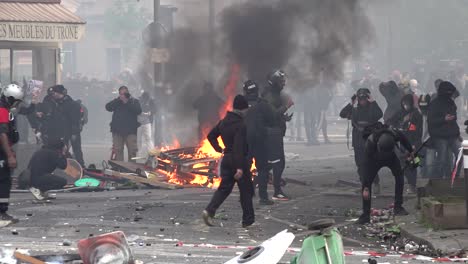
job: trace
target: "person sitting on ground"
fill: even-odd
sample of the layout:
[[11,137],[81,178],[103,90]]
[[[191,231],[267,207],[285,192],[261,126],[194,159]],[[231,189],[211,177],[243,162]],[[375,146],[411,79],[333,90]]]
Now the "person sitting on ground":
[[58,168],[64,170],[67,166],[67,161],[66,156],[67,152],[67,148],[65,144],[62,140],[55,140],[57,141],[52,141],[34,153],[29,163],[26,175],[30,172],[29,184],[24,174],[24,172],[19,184],[24,186],[29,185],[29,189],[30,191],[37,200],[43,200],[49,198],[46,192],[50,190],[54,190],[63,189],[67,182],[67,180],[52,173]]

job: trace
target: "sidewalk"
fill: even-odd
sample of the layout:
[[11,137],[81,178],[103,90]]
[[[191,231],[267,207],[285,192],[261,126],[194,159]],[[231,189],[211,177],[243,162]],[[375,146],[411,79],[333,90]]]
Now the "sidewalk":
[[458,230],[434,230],[419,223],[419,213],[416,207],[417,199],[410,199],[405,204],[405,208],[411,213],[408,216],[396,217],[395,222],[400,225],[401,234],[406,237],[420,244],[425,244],[430,247],[436,252],[444,256],[457,254],[461,251],[468,250],[468,229]]

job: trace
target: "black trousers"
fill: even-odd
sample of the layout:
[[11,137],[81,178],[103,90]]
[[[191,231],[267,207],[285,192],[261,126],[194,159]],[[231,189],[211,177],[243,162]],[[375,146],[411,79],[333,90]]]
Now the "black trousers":
[[255,164],[257,169],[257,178],[256,176],[255,181],[258,185],[259,191],[259,198],[263,200],[265,200],[269,199],[267,189],[268,189],[269,175],[270,167],[268,161],[267,154],[266,156],[266,151],[267,150],[263,151],[260,149],[256,149],[254,153],[252,155],[255,160]]
[[0,163],[0,213],[4,213],[4,212],[8,211],[9,202],[10,194],[12,183],[11,174],[11,170],[8,168],[6,158],[1,165]]
[[400,163],[400,161],[396,154],[394,154],[387,159],[383,160],[379,160],[368,158],[365,160],[364,165],[365,180],[362,187],[362,190],[367,187],[369,190],[370,195],[368,200],[363,199],[363,214],[370,216],[372,193],[372,184],[376,177],[379,170],[384,167],[388,167],[391,171],[395,179],[395,200],[394,204],[395,208],[402,207],[403,201],[404,177],[402,169]]
[[206,208],[209,215],[213,217],[216,213],[217,210],[231,193],[236,182],[238,186],[240,193],[240,201],[243,213],[242,223],[248,225],[254,223],[255,219],[253,204],[252,200],[254,189],[250,172],[250,168],[248,168],[248,163],[243,170],[243,175],[241,179],[237,181],[234,178],[236,171],[231,165],[229,154],[226,154],[222,161],[221,166],[221,183],[219,187],[214,194],[210,202]]
[[273,182],[275,195],[282,192],[281,187],[282,174],[283,174],[285,167],[285,160],[284,143],[283,132],[279,129],[270,129],[267,138],[268,167],[268,168],[273,170]]
[[52,174],[45,174],[40,176],[32,175],[31,178],[31,186],[38,189],[42,192],[45,192],[51,190],[58,190],[63,189],[66,184],[67,184],[67,180],[66,179],[56,175]]
[[[365,171],[365,167],[366,157],[365,148],[364,146],[365,142],[361,143],[363,144],[355,144],[354,149],[354,153],[355,163],[357,167],[357,172],[359,176],[360,183],[364,183]],[[378,173],[375,177],[374,181],[375,185],[380,183],[380,179]]]
[[84,159],[83,156],[81,140],[81,134],[78,134],[74,140],[73,141],[73,136],[70,140],[71,146],[73,150],[73,154],[75,159],[80,163],[80,165],[84,167],[85,165]]

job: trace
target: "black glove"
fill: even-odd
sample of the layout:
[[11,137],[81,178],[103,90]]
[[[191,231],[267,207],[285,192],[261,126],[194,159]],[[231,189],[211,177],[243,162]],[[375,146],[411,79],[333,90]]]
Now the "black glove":
[[286,113],[283,117],[286,122],[288,122],[292,120],[293,114],[293,113],[289,115],[287,114]]
[[358,95],[354,94],[351,99],[352,99],[353,102],[356,100],[357,96]]
[[468,135],[468,121],[467,119],[464,123],[465,127],[466,125],[465,131]]

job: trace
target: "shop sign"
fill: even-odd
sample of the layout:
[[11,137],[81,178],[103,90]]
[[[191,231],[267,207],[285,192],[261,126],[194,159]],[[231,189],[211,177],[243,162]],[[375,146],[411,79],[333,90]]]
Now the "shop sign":
[[29,41],[52,42],[68,42],[79,41],[85,33],[85,24],[74,24],[52,23],[35,23],[13,22],[0,22],[0,41]]

